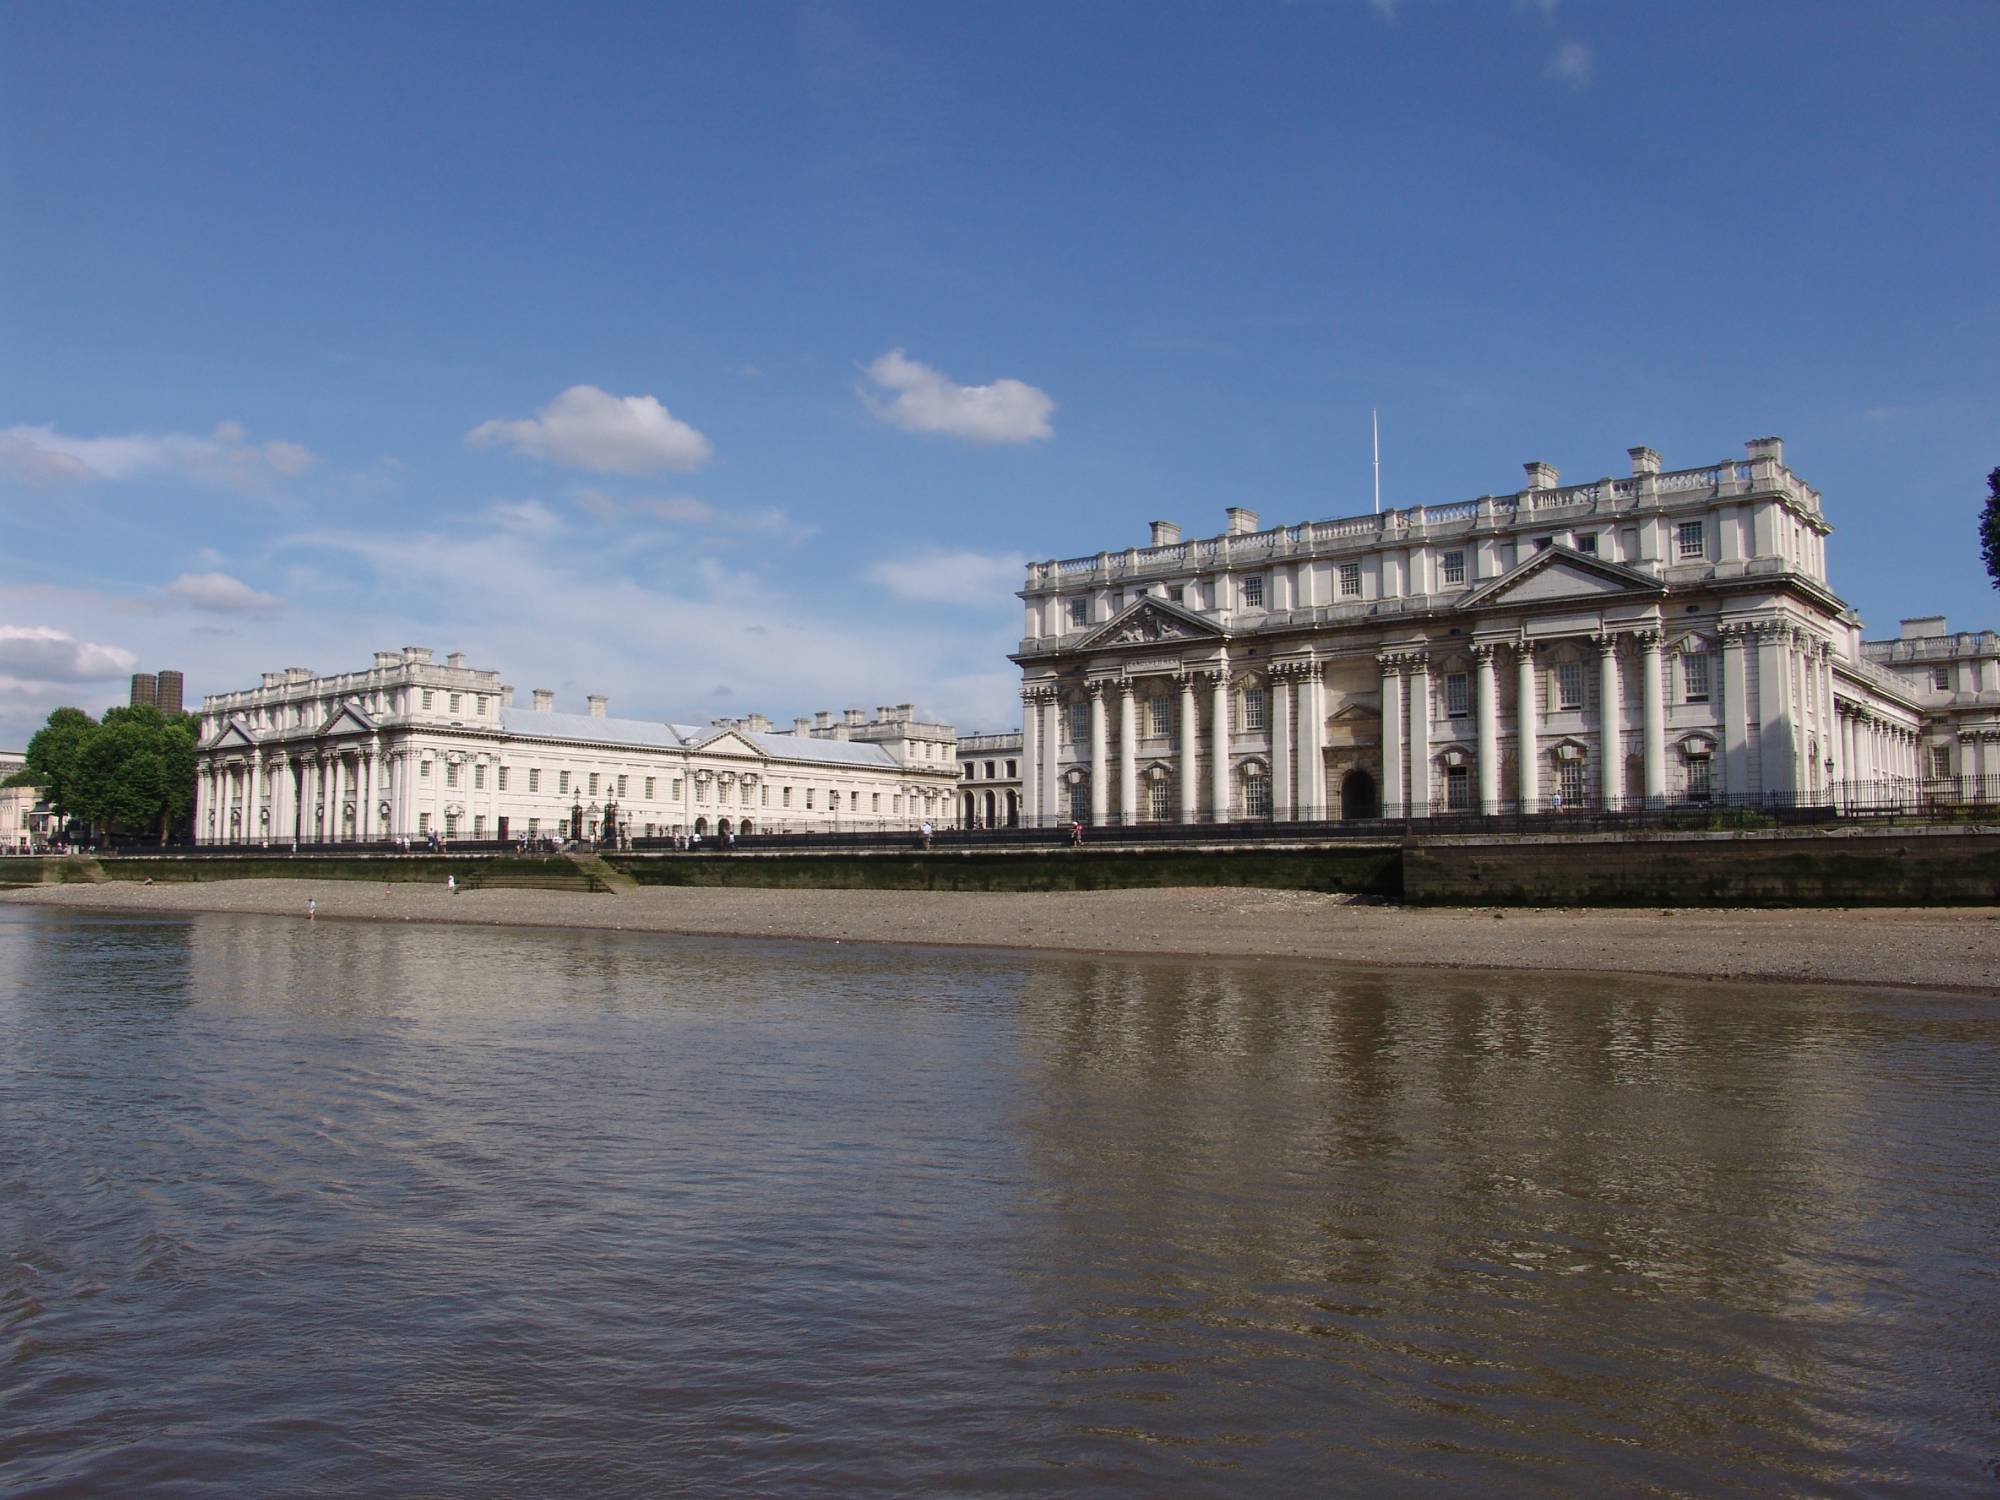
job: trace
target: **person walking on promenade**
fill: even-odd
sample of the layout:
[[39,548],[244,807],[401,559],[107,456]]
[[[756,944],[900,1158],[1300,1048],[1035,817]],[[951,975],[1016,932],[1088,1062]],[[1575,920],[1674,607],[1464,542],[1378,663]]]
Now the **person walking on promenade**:
[[1084,827],[1080,820],[1072,820],[1070,827],[1070,847],[1080,847],[1083,842]]
[[920,825],[920,844],[922,849],[927,850],[931,848],[933,836],[933,824],[926,818]]

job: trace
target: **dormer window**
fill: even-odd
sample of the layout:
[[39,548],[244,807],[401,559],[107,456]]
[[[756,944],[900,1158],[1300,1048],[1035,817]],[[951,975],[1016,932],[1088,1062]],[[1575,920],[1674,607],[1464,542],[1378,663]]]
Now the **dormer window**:
[[1579,553],[1593,557],[1598,555],[1598,536],[1594,533],[1582,533],[1575,536],[1575,548]]

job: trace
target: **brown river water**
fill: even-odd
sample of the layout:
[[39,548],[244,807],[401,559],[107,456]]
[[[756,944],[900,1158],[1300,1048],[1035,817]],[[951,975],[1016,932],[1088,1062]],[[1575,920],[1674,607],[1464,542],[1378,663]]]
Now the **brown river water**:
[[2000,1475],[2000,1004],[1982,997],[1075,957],[206,915],[138,918],[0,907],[0,1495],[504,1495],[1993,1495]]

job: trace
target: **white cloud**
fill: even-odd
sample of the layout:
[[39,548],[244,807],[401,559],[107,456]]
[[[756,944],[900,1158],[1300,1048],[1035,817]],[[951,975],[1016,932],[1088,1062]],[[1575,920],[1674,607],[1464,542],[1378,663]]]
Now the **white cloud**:
[[43,626],[5,626],[0,626],[0,676],[42,683],[102,681],[130,674],[137,667],[137,655],[123,648],[80,640],[59,629]]
[[507,531],[525,536],[545,539],[561,533],[565,528],[561,518],[538,500],[496,502],[487,510],[488,518]]
[[526,455],[593,472],[637,474],[662,470],[694,470],[713,455],[711,445],[702,432],[672,416],[653,395],[619,397],[587,384],[566,389],[531,418],[514,420],[493,419],[480,424],[467,433],[467,443],[475,447],[505,446]]
[[866,367],[867,379],[889,396],[886,401],[863,389],[862,398],[879,419],[907,431],[945,434],[983,443],[1020,443],[1053,436],[1049,418],[1057,405],[1045,392],[1012,378],[977,386],[958,385],[933,367],[908,358],[900,347],[883,354]]
[[935,551],[908,558],[875,563],[866,576],[900,598],[918,602],[980,607],[1011,603],[1013,592],[1022,586],[1026,558],[961,551]]
[[1577,89],[1585,87],[1591,80],[1594,69],[1594,57],[1589,44],[1577,41],[1570,41],[1559,44],[1547,67],[1548,76]]
[[182,433],[130,434],[83,438],[62,433],[50,425],[16,425],[0,430],[0,472],[33,484],[53,484],[140,481],[167,475],[242,490],[261,489],[275,479],[296,477],[316,462],[316,455],[300,444],[282,440],[253,444],[239,422],[223,421],[207,436]]
[[703,501],[692,497],[679,496],[660,499],[639,500],[632,503],[632,509],[635,513],[661,520],[700,524],[713,523],[717,518],[716,508]]
[[275,596],[258,591],[230,575],[220,572],[183,573],[166,585],[166,592],[175,598],[198,609],[222,612],[252,612],[276,609],[284,602]]

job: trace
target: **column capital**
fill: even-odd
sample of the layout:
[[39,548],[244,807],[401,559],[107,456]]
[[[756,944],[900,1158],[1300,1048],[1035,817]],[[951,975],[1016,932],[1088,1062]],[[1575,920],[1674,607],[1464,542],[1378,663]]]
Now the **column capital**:
[[1602,657],[1614,655],[1618,648],[1620,632],[1607,630],[1590,636],[1591,643]]
[[1725,648],[1742,647],[1752,634],[1752,628],[1749,624],[1739,621],[1721,622],[1716,628]]
[[1088,679],[1084,685],[1085,690],[1091,699],[1095,701],[1101,701],[1107,689],[1111,684],[1105,679]]
[[1474,644],[1471,649],[1471,653],[1476,663],[1481,666],[1491,665],[1497,655],[1498,647],[1495,643],[1480,642]]
[[1383,676],[1400,678],[1405,669],[1405,657],[1399,653],[1383,653],[1377,656],[1378,665]]
[[1172,679],[1176,686],[1184,692],[1193,691],[1199,684],[1203,674],[1197,671],[1189,669],[1179,669],[1172,674]]
[[1662,648],[1662,631],[1654,627],[1643,627],[1629,633],[1644,652],[1656,653]]

